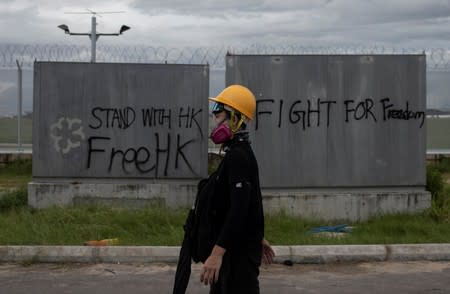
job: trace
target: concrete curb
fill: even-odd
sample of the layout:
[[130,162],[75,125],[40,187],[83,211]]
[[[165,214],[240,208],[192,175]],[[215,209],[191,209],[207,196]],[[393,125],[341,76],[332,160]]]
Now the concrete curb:
[[[331,245],[309,246],[272,246],[276,254],[275,263],[282,263],[286,261],[304,264],[318,264],[342,262],[400,261],[416,261],[420,260],[437,261],[450,261],[450,244],[395,244],[393,245]],[[37,262],[62,263],[66,262],[87,263],[131,263],[135,262],[144,263],[158,262],[163,263],[177,263],[180,246],[109,246],[101,247],[79,246],[0,246],[0,262]]]

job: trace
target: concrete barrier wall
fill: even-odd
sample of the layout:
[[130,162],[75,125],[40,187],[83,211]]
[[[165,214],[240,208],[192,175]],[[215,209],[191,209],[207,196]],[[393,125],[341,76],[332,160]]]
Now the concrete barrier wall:
[[46,178],[104,178],[196,179],[207,175],[208,106],[207,98],[209,91],[209,67],[204,65],[123,64],[46,62],[36,62],[34,82],[33,143],[33,176],[35,180]]
[[292,56],[272,56],[228,55],[226,63],[226,85],[237,83],[248,86],[257,96],[257,112],[250,126],[253,147],[259,162],[262,186],[266,188],[362,188],[369,189],[405,187],[424,190],[425,182],[425,163],[426,141],[425,133],[426,85],[426,64],[424,55],[400,55]]

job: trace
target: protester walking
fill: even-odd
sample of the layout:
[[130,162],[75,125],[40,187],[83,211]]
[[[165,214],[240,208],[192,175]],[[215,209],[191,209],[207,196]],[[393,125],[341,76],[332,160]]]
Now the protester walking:
[[269,243],[264,237],[264,216],[257,161],[251,147],[247,130],[247,122],[253,118],[256,106],[256,99],[250,90],[240,85],[233,85],[226,88],[216,97],[209,99],[215,102],[213,109],[216,125],[210,137],[215,144],[220,144],[225,155],[218,167],[209,177],[199,182],[195,203],[189,213],[184,226],[185,233],[178,262],[173,292],[175,294],[185,294],[189,282],[191,271],[191,261],[204,263],[199,280],[206,285],[210,285],[210,294],[248,294],[259,293],[259,270],[261,263],[271,264],[275,255]]
[[259,268],[262,261],[269,264],[273,262],[274,253],[264,236],[264,216],[257,161],[251,148],[247,129],[247,121],[253,119],[256,106],[256,99],[252,92],[246,87],[239,85],[231,85],[223,90],[217,97],[209,99],[215,102],[213,109],[216,125],[211,134],[211,138],[215,144],[222,144],[221,149],[226,153],[218,168],[217,181],[213,203],[215,211],[214,226],[217,233],[217,239],[210,255],[203,264],[200,280],[206,285],[211,285],[210,294],[241,293],[259,293]]

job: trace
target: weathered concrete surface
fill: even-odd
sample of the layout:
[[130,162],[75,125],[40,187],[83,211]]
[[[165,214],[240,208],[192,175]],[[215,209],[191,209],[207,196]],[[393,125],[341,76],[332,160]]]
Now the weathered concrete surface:
[[209,70],[209,65],[141,64],[51,62],[36,62],[34,66],[33,127],[33,178],[84,178],[199,179],[207,175],[207,149]]
[[427,247],[420,244],[404,244],[402,245],[387,245],[386,248],[388,256],[387,257],[388,260],[402,261],[407,260],[411,260],[411,258],[415,258],[415,260],[427,260],[432,261],[445,260],[449,260],[450,244],[427,244]]
[[[301,246],[272,246],[276,254],[275,263],[282,263],[287,260],[297,263],[307,264],[312,263],[317,264],[343,262],[394,261],[415,261],[419,260],[444,261],[450,261],[450,244],[399,244],[397,245],[335,245]],[[127,262],[177,262],[180,247],[176,246],[112,246],[98,247],[76,246],[0,246],[0,262],[89,262],[93,263],[100,262],[108,263]]]
[[54,205],[91,204],[97,203],[140,207],[154,203],[171,207],[191,207],[198,181],[207,176],[207,154],[209,65],[124,64],[109,63],[36,62],[34,80],[33,127],[33,182],[29,184],[29,204],[33,207],[42,208]]
[[31,207],[40,208],[46,208],[54,205],[59,206],[64,206],[82,204],[96,204],[127,207],[142,207],[148,205],[159,205],[172,208],[187,207],[191,207],[194,202],[197,189],[197,181],[184,180],[134,181],[123,181],[117,180],[109,182],[105,182],[105,180],[86,182],[79,182],[75,179],[71,182],[31,182],[28,186],[28,203]]
[[[290,266],[274,265],[261,268],[260,282],[261,294],[268,293],[289,294],[296,293],[317,294],[327,293],[334,294],[351,293],[386,294],[434,293],[438,294],[449,293],[450,285],[450,262],[376,262],[372,263],[344,264],[309,265],[298,265]],[[76,293],[88,294],[93,293],[107,293],[111,294],[134,293],[171,293],[175,274],[175,266],[171,264],[140,264],[63,264],[59,265],[49,264],[34,264],[26,266],[14,264],[0,264],[0,275],[1,293],[16,294],[43,293],[49,294]],[[209,287],[202,285],[199,280],[201,265],[194,265],[187,293],[192,294],[205,294],[209,292]]]
[[300,191],[294,191],[286,192],[282,190],[278,191],[265,189],[263,193],[264,208],[267,213],[274,213],[283,211],[290,215],[296,215],[311,219],[334,220],[344,220],[357,221],[366,220],[371,217],[391,213],[412,213],[421,211],[428,208],[431,202],[431,194],[426,191],[415,190],[407,191],[379,191],[375,190],[357,191],[312,191],[308,192]]
[[320,188],[373,187],[377,188],[396,187],[425,187],[426,120],[426,55],[233,55],[226,56],[226,85],[241,84],[247,86],[255,94],[257,101],[255,117],[249,126],[250,136],[260,168],[261,185],[265,188]]
[[425,191],[426,179],[426,55],[230,55],[226,56],[226,85],[241,84],[247,86],[255,94],[257,102],[255,117],[249,125],[250,137],[259,164],[261,186],[265,189],[277,190],[265,192],[267,208],[272,211],[284,210],[289,214],[325,219],[363,220],[371,216],[391,212],[407,212],[418,211],[431,206],[430,195]]
[[[171,208],[191,207],[194,201],[197,189],[197,181],[182,180],[148,181],[117,180],[108,182],[103,181],[99,182],[73,179],[71,182],[64,181],[54,182],[31,182],[28,186],[28,201],[30,206],[37,208],[43,208],[55,205],[64,206],[82,204],[97,204],[130,207],[139,207],[155,204]],[[312,219],[361,221],[381,214],[401,212],[417,212],[428,208],[431,200],[430,192],[418,191],[405,191],[383,192],[370,191],[348,192],[293,192],[287,193],[283,191],[279,192],[272,190],[263,190],[263,199],[265,212],[270,214],[283,211],[290,215],[296,215]]]

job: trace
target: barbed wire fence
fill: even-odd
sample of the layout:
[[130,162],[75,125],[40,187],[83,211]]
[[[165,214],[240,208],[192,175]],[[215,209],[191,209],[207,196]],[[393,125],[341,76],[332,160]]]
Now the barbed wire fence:
[[[450,49],[440,48],[402,48],[378,46],[331,46],[327,47],[292,45],[252,45],[244,47],[186,47],[178,48],[143,46],[128,46],[98,45],[96,55],[97,62],[128,63],[165,63],[188,64],[209,64],[212,69],[225,69],[225,57],[227,53],[233,54],[290,55],[298,55],[309,54],[316,55],[387,54],[427,54],[427,70],[434,71],[450,71]],[[57,61],[80,62],[89,62],[91,51],[90,46],[55,44],[0,44],[0,69],[17,68],[16,60],[20,62],[25,70],[33,68],[34,61]]]
[[[212,70],[225,71],[225,55],[230,54],[273,55],[367,55],[384,54],[391,55],[414,54],[426,54],[427,71],[450,72],[450,49],[444,48],[405,48],[378,46],[317,46],[289,45],[273,45],[256,44],[251,46],[193,47],[171,48],[172,47],[100,45],[96,47],[96,62],[121,63],[159,63],[182,64],[209,64]],[[85,62],[90,62],[91,54],[91,46],[56,44],[10,44],[0,43],[0,69],[25,70],[32,70],[35,61]],[[20,146],[21,135],[17,135],[19,153],[23,151]],[[18,115],[19,126],[21,120]]]

